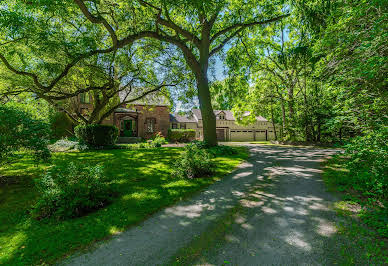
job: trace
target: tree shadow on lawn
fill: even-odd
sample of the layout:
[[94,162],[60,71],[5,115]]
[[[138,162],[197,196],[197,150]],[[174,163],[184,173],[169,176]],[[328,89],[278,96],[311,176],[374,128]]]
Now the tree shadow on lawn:
[[[214,181],[213,179],[184,180],[178,179],[171,179],[170,174],[172,164],[180,152],[181,148],[161,148],[157,149],[137,150],[115,150],[56,154],[53,159],[54,164],[62,164],[66,161],[73,161],[85,164],[102,164],[109,179],[118,191],[118,198],[110,205],[86,216],[65,221],[56,222],[52,221],[44,222],[30,219],[28,211],[37,196],[33,186],[26,190],[21,187],[17,189],[9,187],[5,188],[14,194],[4,192],[2,196],[4,202],[0,203],[0,224],[0,264],[25,264],[52,263],[59,257],[88,246],[91,242],[108,237],[121,231],[141,221],[154,212],[165,206],[173,203],[185,196]],[[34,174],[41,173],[43,169],[38,168]],[[11,202],[7,202],[10,197],[14,198]]]

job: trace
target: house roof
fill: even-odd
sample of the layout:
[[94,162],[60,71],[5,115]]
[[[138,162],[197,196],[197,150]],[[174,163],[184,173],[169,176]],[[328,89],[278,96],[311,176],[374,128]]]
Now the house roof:
[[124,108],[116,108],[114,111],[114,112],[119,113],[136,113],[137,111],[132,109]]
[[[236,120],[234,116],[232,111],[228,110],[214,110],[214,113],[216,116],[219,115],[222,111],[225,115],[225,120],[235,121]],[[202,118],[201,111],[198,109],[192,109],[194,116],[197,120],[201,120]],[[263,121],[267,122],[268,120],[261,116],[257,116],[256,119],[258,121]],[[250,112],[246,112],[245,111],[244,116],[246,116],[250,115]]]
[[[136,101],[129,103],[129,105],[141,105],[160,106],[169,106],[170,104],[168,98],[160,92],[156,91],[148,94],[142,98]],[[150,89],[142,88],[133,88],[133,91],[128,94],[128,92],[127,91],[123,91],[119,92],[120,101],[123,101],[133,99],[140,96],[149,90]]]
[[175,123],[196,123],[197,121],[193,116],[185,115],[180,115],[177,113],[171,113],[170,116],[170,122]]

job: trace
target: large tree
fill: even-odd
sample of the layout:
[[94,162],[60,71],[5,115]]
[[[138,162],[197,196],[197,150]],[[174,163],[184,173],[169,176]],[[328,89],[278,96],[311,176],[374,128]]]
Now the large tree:
[[[6,37],[1,41],[8,47],[15,43],[24,43],[24,48],[28,50],[34,50],[35,55],[43,52],[39,48],[50,47],[58,59],[58,53],[62,53],[65,59],[57,75],[43,81],[25,65],[19,59],[17,63],[22,66],[20,70],[12,64],[14,54],[7,51],[0,53],[0,59],[9,70],[18,75],[32,78],[35,88],[45,93],[50,92],[70,72],[73,67],[86,58],[98,54],[110,53],[128,46],[141,39],[150,38],[173,45],[180,50],[185,62],[193,74],[196,84],[200,106],[202,112],[205,140],[211,145],[217,145],[215,126],[215,118],[212,107],[208,76],[209,60],[223,49],[225,45],[239,35],[250,35],[261,34],[259,24],[263,27],[286,16],[283,4],[267,0],[241,2],[220,0],[221,1],[183,1],[161,0],[115,1],[106,0],[98,1],[92,1],[74,0],[73,4],[63,1],[30,1],[26,3],[16,3],[9,1],[2,5],[3,19],[3,24],[7,24]],[[42,41],[46,44],[26,48],[26,38],[30,40],[28,28],[32,28],[35,32],[42,33],[34,37],[36,42]],[[40,58],[45,63],[49,60],[52,66],[53,57],[46,53]],[[56,51],[51,43],[40,38],[46,37],[50,40],[54,40]],[[21,31],[14,28],[21,26],[26,28]],[[49,35],[47,29],[52,30]],[[33,24],[38,19],[39,23]]]

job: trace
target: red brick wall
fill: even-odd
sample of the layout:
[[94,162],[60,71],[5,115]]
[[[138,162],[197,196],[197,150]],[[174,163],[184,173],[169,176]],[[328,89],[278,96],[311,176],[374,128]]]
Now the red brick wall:
[[139,114],[138,123],[138,128],[139,130],[138,135],[145,138],[149,137],[150,133],[147,133],[146,129],[146,125],[145,123],[147,118],[155,118],[156,120],[155,128],[154,133],[159,132],[161,132],[163,136],[167,136],[168,131],[169,127],[169,108],[166,106],[157,106],[153,107],[145,106],[138,105],[133,107],[141,114]]

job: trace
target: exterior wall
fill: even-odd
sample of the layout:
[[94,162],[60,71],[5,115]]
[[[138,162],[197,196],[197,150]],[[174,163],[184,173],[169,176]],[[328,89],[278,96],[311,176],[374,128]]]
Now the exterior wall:
[[[170,126],[170,121],[169,110],[167,106],[160,106],[150,107],[139,105],[133,107],[139,112],[138,123],[138,136],[146,138],[149,137],[155,133],[161,132],[163,136],[167,136],[168,130]],[[154,118],[156,121],[155,128],[153,133],[148,133],[147,131],[146,118]]]
[[[217,130],[224,130],[225,141],[260,141],[271,140],[275,139],[273,131],[272,123],[265,121],[257,121],[256,123],[249,125],[238,125],[235,121],[227,120],[221,120],[217,119],[216,126]],[[202,120],[199,120],[197,131],[197,138],[201,140],[203,139],[203,135]],[[277,129],[277,133],[279,137],[279,132]]]

